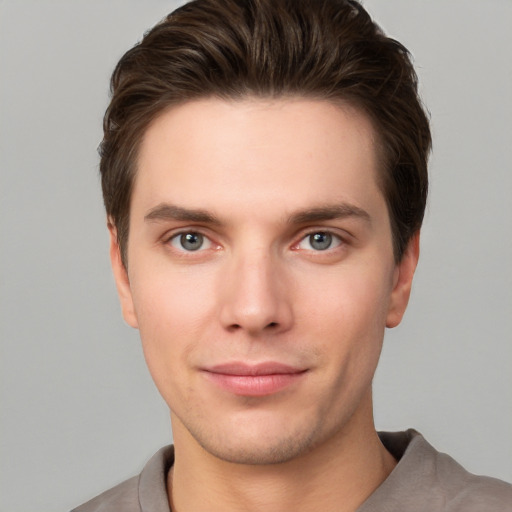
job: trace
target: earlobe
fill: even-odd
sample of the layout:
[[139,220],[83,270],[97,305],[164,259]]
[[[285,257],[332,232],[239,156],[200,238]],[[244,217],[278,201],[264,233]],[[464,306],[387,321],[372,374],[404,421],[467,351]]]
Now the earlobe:
[[418,230],[410,240],[404,253],[401,261],[396,266],[394,280],[386,322],[386,327],[391,328],[396,327],[401,321],[407,307],[410,295],[414,273],[419,259],[419,243],[420,235]]
[[108,226],[110,237],[110,255],[111,263],[124,320],[129,325],[134,328],[138,328],[138,324],[134,306],[128,274],[121,257],[121,253],[117,237],[117,232],[113,223],[109,219]]

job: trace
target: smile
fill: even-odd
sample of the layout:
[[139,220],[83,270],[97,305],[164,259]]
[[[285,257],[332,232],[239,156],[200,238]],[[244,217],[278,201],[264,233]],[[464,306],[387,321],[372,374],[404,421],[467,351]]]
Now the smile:
[[232,363],[214,366],[203,370],[206,377],[216,385],[225,390],[234,394],[242,396],[251,396],[256,397],[270,395],[281,391],[295,383],[303,377],[308,370],[293,367],[279,363],[271,362],[254,365],[248,365],[244,363]]

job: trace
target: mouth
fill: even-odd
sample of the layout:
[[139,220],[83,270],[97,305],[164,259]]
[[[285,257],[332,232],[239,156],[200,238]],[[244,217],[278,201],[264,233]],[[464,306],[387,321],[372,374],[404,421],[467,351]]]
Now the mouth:
[[274,394],[291,386],[303,378],[307,371],[306,369],[299,368],[276,362],[267,362],[256,364],[249,364],[238,362],[217,365],[203,369],[205,377],[218,387],[235,395],[256,397]]

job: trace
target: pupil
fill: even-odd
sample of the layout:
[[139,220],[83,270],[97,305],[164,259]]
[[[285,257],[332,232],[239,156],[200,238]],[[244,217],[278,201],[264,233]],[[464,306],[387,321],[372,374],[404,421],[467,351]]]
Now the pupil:
[[198,250],[201,246],[203,242],[203,236],[198,233],[187,233],[181,235],[180,241],[182,246],[187,250],[192,251]]
[[320,232],[310,235],[310,243],[313,248],[317,250],[325,250],[329,248],[332,242],[332,235],[324,232]]

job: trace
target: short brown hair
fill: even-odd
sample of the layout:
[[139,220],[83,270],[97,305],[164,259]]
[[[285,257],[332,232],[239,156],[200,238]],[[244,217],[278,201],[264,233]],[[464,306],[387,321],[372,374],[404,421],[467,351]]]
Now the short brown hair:
[[399,261],[411,236],[420,229],[425,209],[428,185],[427,162],[431,144],[429,122],[418,95],[416,76],[408,50],[398,42],[386,36],[356,0],[194,0],[177,9],[146,33],[142,41],[124,55],[115,68],[111,81],[111,101],[104,118],[104,137],[100,147],[102,187],[107,216],[116,228],[123,261],[127,265],[126,248],[128,239],[130,202],[139,145],[149,124],[170,106],[205,97],[236,99],[252,96],[267,98],[294,96],[346,102],[365,112],[372,120],[379,136],[382,161],[380,183],[388,208],[392,230],[395,260]]

